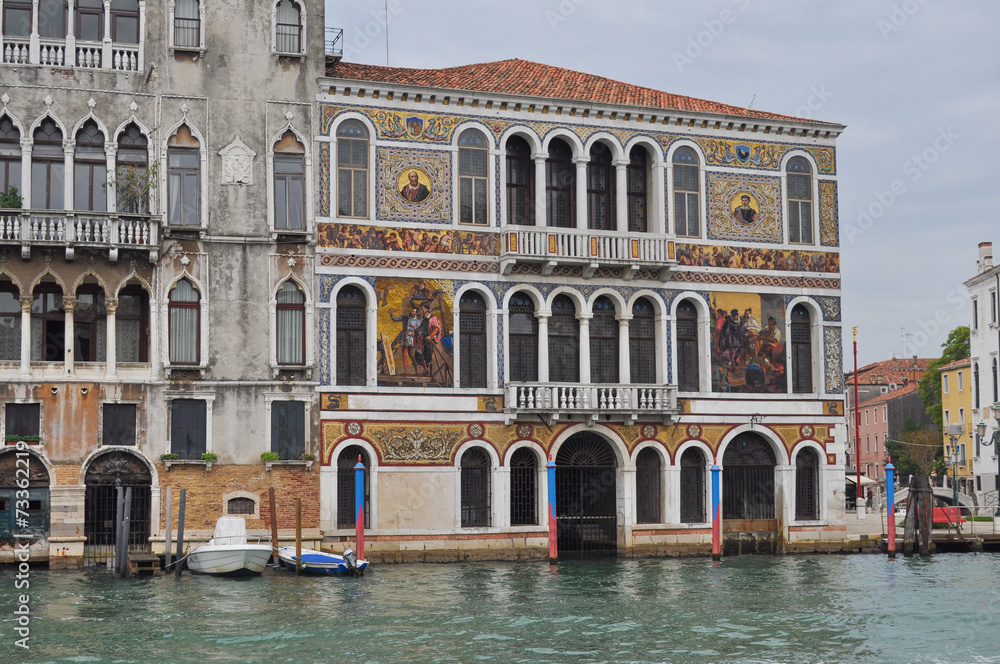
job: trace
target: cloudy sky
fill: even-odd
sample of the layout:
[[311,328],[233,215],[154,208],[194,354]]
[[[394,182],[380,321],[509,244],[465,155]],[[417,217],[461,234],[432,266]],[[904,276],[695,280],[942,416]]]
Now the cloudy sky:
[[[1000,247],[1000,188],[990,174],[989,160],[1000,158],[1000,3],[983,0],[697,0],[508,0],[498,3],[445,0],[388,0],[389,65],[407,67],[440,68],[516,57],[587,72],[679,94],[848,125],[838,142],[846,369],[850,367],[850,326],[858,326],[860,364],[902,355],[937,356],[950,328],[969,324],[969,307],[962,283],[975,273],[978,242],[993,241]],[[327,1],[327,25],[345,29],[345,60],[386,65],[385,0]]]

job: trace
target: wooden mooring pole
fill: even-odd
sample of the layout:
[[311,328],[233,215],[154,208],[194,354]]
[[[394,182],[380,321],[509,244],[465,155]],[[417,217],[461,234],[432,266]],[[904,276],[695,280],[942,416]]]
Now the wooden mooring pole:
[[931,533],[933,514],[933,494],[928,477],[924,476],[911,478],[907,503],[907,511],[904,529],[903,554],[908,557],[918,551],[922,555],[929,555],[931,551]]
[[276,566],[280,565],[278,550],[279,546],[277,518],[275,490],[273,486],[269,488],[269,498],[270,524],[274,562]]
[[185,504],[186,506],[186,489],[182,487],[180,495],[178,515],[178,530],[176,548],[175,577],[180,579],[182,567],[183,544],[184,536]]
[[127,487],[125,491],[123,507],[122,536],[122,556],[119,563],[119,577],[128,579],[129,573],[128,553],[130,532],[130,518],[132,499],[132,487]]
[[296,498],[296,529],[295,533],[296,549],[296,565],[295,572],[297,576],[301,574],[302,564],[302,505],[301,498]]
[[170,569],[172,559],[172,486],[166,486],[165,519],[166,524],[165,535],[165,560],[164,569]]
[[115,480],[116,488],[116,505],[115,528],[115,546],[114,567],[116,574],[120,571],[121,558],[123,554],[122,549],[123,512],[124,494],[124,489],[119,478]]

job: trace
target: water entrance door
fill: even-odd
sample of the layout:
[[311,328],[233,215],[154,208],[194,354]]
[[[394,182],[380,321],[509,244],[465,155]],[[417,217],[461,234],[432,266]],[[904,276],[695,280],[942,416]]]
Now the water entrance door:
[[615,455],[608,442],[596,434],[582,433],[573,436],[562,445],[556,459],[557,538],[560,557],[613,556],[617,554],[617,472]]

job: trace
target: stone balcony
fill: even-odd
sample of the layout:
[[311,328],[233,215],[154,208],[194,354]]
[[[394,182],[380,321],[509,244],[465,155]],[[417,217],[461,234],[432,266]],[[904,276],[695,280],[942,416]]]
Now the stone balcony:
[[107,40],[94,42],[79,40],[70,37],[60,40],[4,36],[0,45],[0,57],[4,64],[37,65],[64,68],[70,67],[131,72],[138,72],[142,70],[142,48],[141,44],[117,43]]
[[20,245],[22,258],[29,259],[32,248],[61,248],[65,250],[66,260],[74,260],[77,247],[83,247],[108,250],[110,263],[118,260],[120,250],[135,250],[148,252],[151,264],[158,260],[160,236],[159,221],[149,215],[41,210],[22,210],[12,214],[0,212],[0,246]]
[[633,425],[640,416],[661,419],[666,425],[678,411],[676,386],[668,385],[581,384],[576,383],[508,383],[506,387],[505,408],[508,424],[521,416],[541,416],[551,424],[561,419],[569,419],[573,416],[583,416],[589,425],[595,423],[604,414]]
[[673,239],[667,235],[646,233],[627,233],[570,228],[508,226],[504,229],[501,250],[501,265],[503,274],[510,274],[516,265],[522,263],[542,264],[542,275],[550,275],[557,266],[577,266],[582,268],[582,277],[592,278],[599,267],[624,267],[623,278],[631,279],[642,269],[656,270],[664,280],[676,263]]

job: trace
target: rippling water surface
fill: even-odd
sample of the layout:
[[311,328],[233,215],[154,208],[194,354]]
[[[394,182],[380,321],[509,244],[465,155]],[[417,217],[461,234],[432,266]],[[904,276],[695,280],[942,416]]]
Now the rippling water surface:
[[0,662],[505,662],[953,662],[1000,662],[1000,555],[941,554],[929,559],[886,560],[883,556],[807,556],[730,558],[717,565],[704,559],[585,562],[562,563],[555,568],[543,563],[497,563],[373,566],[362,579],[310,578],[272,571],[257,579],[233,580],[191,576],[119,581],[102,572],[31,572],[31,651],[13,647],[14,577],[9,568],[0,573]]

